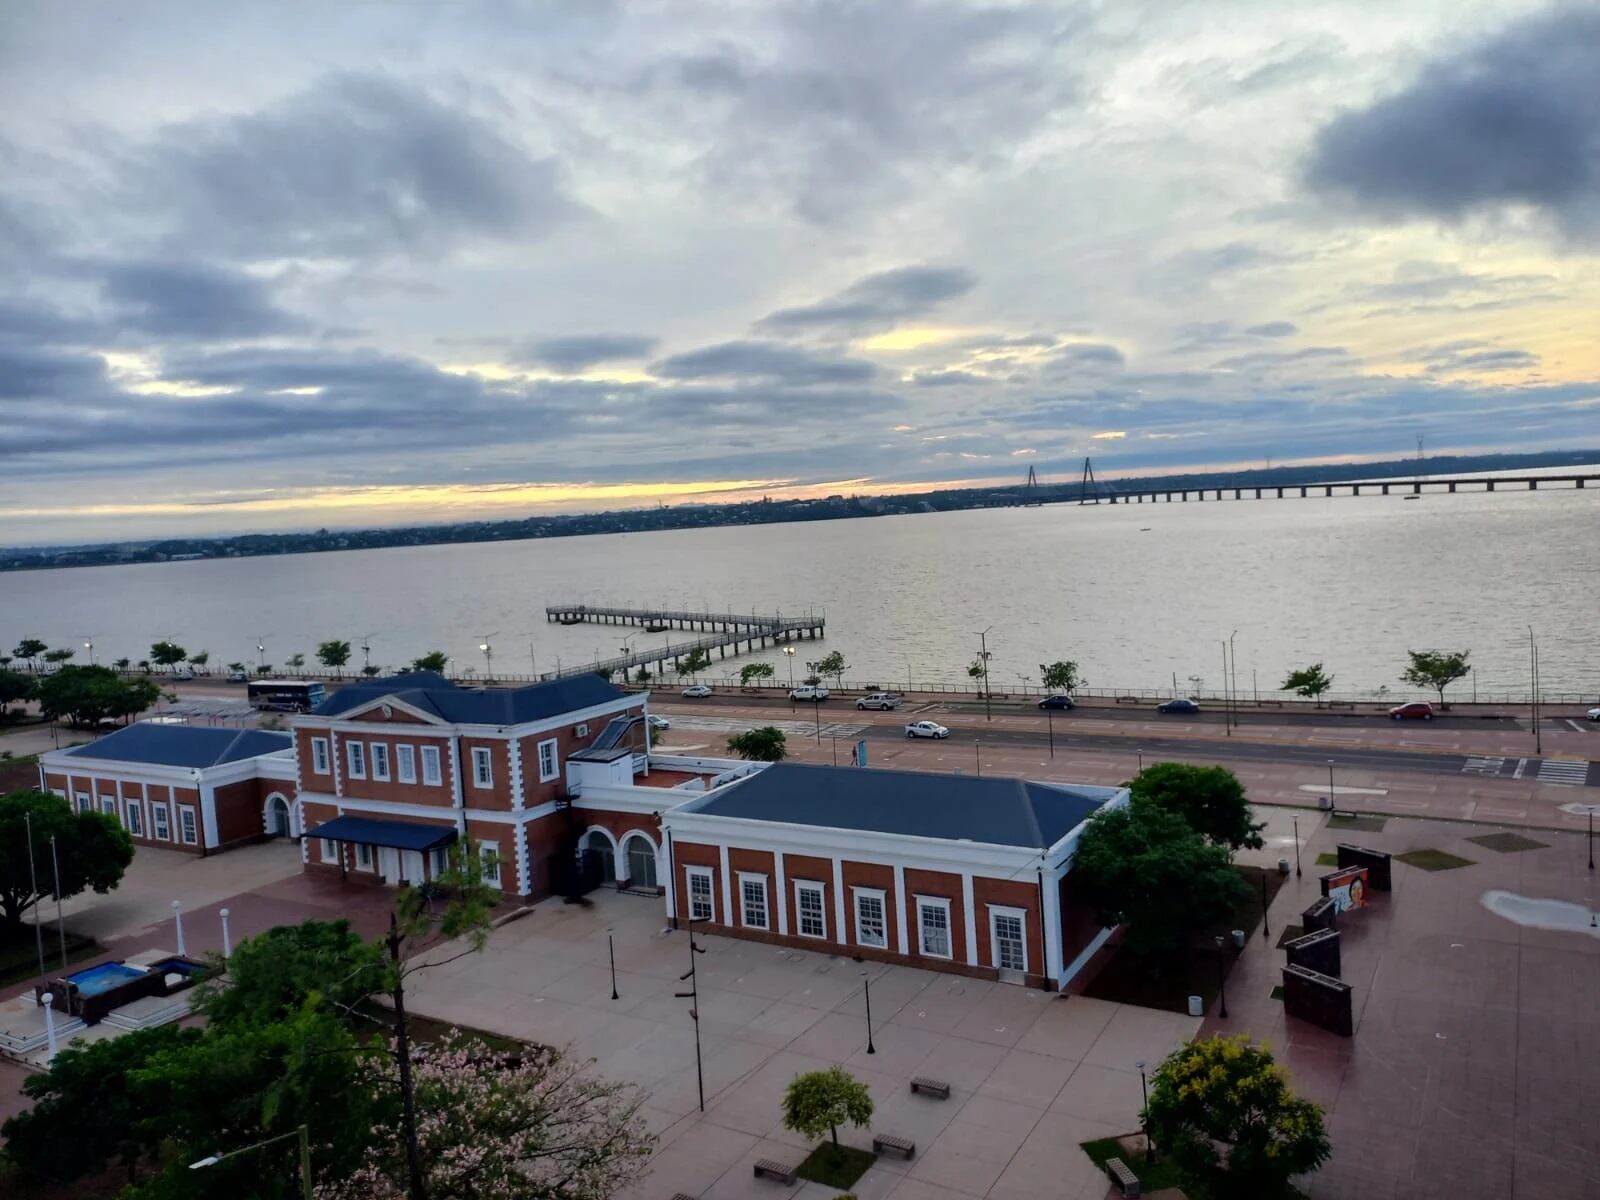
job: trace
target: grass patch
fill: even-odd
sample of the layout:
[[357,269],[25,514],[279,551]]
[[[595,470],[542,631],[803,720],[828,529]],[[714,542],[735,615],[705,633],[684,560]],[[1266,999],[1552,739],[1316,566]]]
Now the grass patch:
[[1286,944],[1305,935],[1305,929],[1299,925],[1287,925],[1281,931],[1274,948],[1280,949],[1284,948]]
[[1499,853],[1513,853],[1542,848],[1546,848],[1548,844],[1511,832],[1500,832],[1470,837],[1465,840],[1490,850]]
[[816,1147],[797,1169],[798,1177],[843,1190],[851,1188],[876,1160],[875,1154],[853,1147],[826,1142]]
[[[38,971],[38,952],[34,927],[25,923],[16,930],[0,931],[0,988],[36,978]],[[104,954],[104,947],[92,939],[68,931],[65,937],[68,965]],[[45,927],[44,932],[44,954],[47,975],[59,974],[61,969],[61,953],[59,936],[54,928]]]
[[1421,869],[1432,872],[1450,870],[1474,865],[1473,861],[1437,849],[1425,848],[1405,852],[1393,856],[1396,860]]
[[1274,985],[1270,991],[1269,998],[1272,1000],[1281,1002],[1284,997],[1284,989],[1282,985]]
[[1336,853],[1322,852],[1317,857],[1315,861],[1316,865],[1321,866],[1338,866],[1338,857]]
[[1335,830],[1346,830],[1364,832],[1383,832],[1388,818],[1369,814],[1335,813],[1328,819],[1327,828]]
[[[1146,1163],[1141,1149],[1129,1150],[1123,1146],[1123,1137],[1110,1137],[1080,1143],[1080,1147],[1103,1172],[1108,1159],[1119,1157],[1140,1178],[1143,1192],[1147,1195],[1160,1189],[1180,1187],[1182,1183],[1175,1166],[1158,1155],[1155,1163]],[[1131,1139],[1139,1135],[1126,1135]]]
[[1269,904],[1285,882],[1276,870],[1253,866],[1235,867],[1247,885],[1246,895],[1225,923],[1198,932],[1195,943],[1201,947],[1162,975],[1153,974],[1122,947],[1114,951],[1082,993],[1092,998],[1186,1014],[1188,996],[1199,995],[1208,1008],[1218,991],[1218,968],[1215,950],[1210,948],[1213,936],[1220,934],[1226,938],[1227,960],[1230,966],[1236,954],[1232,947],[1231,930],[1245,930],[1247,945],[1260,923],[1262,880],[1266,883]]

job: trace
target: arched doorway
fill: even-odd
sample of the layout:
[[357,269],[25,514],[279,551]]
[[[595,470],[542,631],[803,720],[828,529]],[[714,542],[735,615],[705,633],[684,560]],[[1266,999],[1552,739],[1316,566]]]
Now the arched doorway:
[[630,888],[657,888],[656,849],[644,835],[635,833],[628,836],[623,844],[628,870],[628,881]]
[[264,822],[266,834],[272,838],[293,836],[288,802],[284,796],[275,793],[268,797],[265,805]]
[[592,886],[602,884],[614,884],[616,880],[616,868],[615,845],[606,830],[594,828],[586,832],[580,842],[579,853],[583,877]]

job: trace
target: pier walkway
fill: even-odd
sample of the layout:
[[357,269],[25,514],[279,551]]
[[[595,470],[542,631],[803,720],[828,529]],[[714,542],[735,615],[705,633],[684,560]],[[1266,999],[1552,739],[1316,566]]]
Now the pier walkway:
[[684,643],[642,647],[636,651],[540,674],[541,680],[596,672],[625,673],[635,668],[670,662],[676,671],[681,659],[696,651],[715,652],[719,658],[799,639],[812,639],[824,636],[826,617],[807,610],[798,616],[749,614],[670,609],[599,606],[580,604],[546,606],[546,619],[566,625],[585,623],[638,626],[643,630],[660,633],[675,628],[710,632],[704,636]]
[[1125,489],[1113,483],[1100,485],[1100,491],[1061,495],[1059,502],[1102,503],[1187,502],[1192,498],[1197,501],[1298,498],[1398,494],[1413,495],[1520,490],[1582,490],[1590,483],[1600,483],[1600,475],[1590,474],[1558,475],[1399,479],[1296,484],[1207,485],[1203,487],[1160,487],[1148,489]]

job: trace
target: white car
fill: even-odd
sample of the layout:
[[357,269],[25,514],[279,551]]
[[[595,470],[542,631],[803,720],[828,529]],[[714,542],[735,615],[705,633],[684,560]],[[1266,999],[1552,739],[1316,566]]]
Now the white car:
[[829,690],[822,686],[803,685],[793,689],[789,694],[790,699],[795,701],[818,702],[827,700],[830,694]]
[[1600,707],[1596,707],[1588,710],[1586,714],[1586,718],[1591,721],[1600,722]]
[[670,720],[666,717],[652,714],[648,718],[649,728],[653,731],[665,731],[671,728]]
[[902,703],[902,698],[897,694],[882,692],[875,692],[858,698],[856,705],[857,710],[875,709],[881,711],[898,709]]
[[684,688],[680,695],[685,698],[706,698],[711,696],[713,692],[710,686],[696,683]]
[[923,720],[905,725],[905,737],[910,738],[924,738],[943,739],[949,736],[949,729],[931,720]]
[[191,681],[195,679],[195,673],[191,668],[185,667],[177,667],[171,673],[169,678],[175,681]]

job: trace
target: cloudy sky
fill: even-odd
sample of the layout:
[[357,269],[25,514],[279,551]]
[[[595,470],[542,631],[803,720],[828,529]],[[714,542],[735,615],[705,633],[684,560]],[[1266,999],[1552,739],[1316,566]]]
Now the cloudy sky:
[[0,16],[0,543],[503,516],[741,495],[901,489],[935,482],[1070,476],[1091,453],[1101,474],[1165,467],[1412,454],[1418,434],[1436,451],[1600,444],[1600,8],[1469,0],[962,5],[941,3],[483,3],[439,5],[13,3]]

